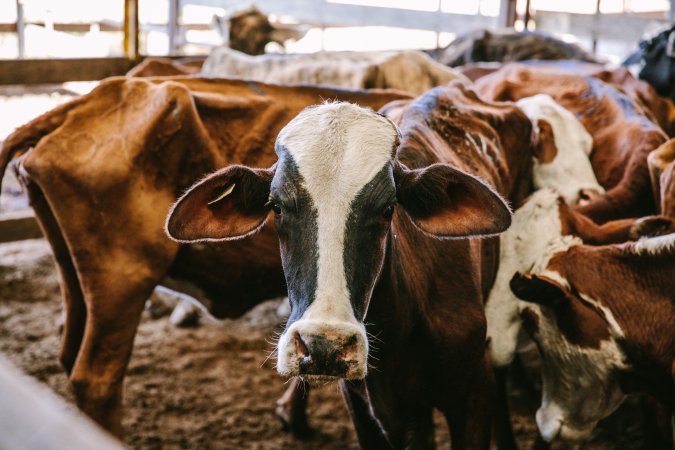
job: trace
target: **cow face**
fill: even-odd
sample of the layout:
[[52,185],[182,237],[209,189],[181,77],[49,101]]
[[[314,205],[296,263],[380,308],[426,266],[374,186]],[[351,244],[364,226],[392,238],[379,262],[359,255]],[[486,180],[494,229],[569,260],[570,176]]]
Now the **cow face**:
[[537,425],[543,438],[549,442],[557,439],[579,441],[589,438],[598,421],[606,417],[619,407],[625,397],[619,385],[620,371],[626,368],[624,355],[613,338],[605,311],[583,298],[577,293],[550,278],[544,276],[516,274],[511,281],[511,288],[516,296],[533,304],[522,303],[520,309],[525,328],[537,344],[542,358],[542,403],[536,414]]
[[278,343],[278,372],[288,376],[338,377],[348,379],[362,379],[367,374],[368,341],[364,322],[373,289],[383,268],[393,220],[410,220],[424,233],[439,237],[457,237],[496,234],[510,225],[510,212],[502,199],[481,181],[448,165],[439,164],[411,171],[394,159],[400,136],[394,124],[380,114],[346,103],[332,103],[305,109],[280,132],[275,147],[278,157],[275,167],[267,170],[253,170],[235,166],[220,171],[195,186],[177,202],[168,219],[166,232],[177,241],[218,240],[242,237],[262,226],[269,210],[273,210],[291,307],[291,315]]

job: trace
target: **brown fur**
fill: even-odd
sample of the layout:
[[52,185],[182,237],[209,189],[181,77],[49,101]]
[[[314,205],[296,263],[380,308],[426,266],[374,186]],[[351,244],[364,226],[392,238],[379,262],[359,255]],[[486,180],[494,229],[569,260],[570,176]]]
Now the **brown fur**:
[[593,137],[593,148],[591,162],[599,182],[608,192],[577,209],[599,223],[618,218],[642,216],[655,213],[655,209],[651,192],[647,167],[647,154],[665,141],[666,137],[662,130],[645,115],[641,108],[610,86],[591,78],[566,73],[560,74],[546,68],[513,64],[478,80],[476,84],[477,90],[488,99],[513,101],[540,93],[546,93],[552,96],[556,101],[579,117],[580,121]]
[[268,166],[274,162],[273,144],[279,130],[304,107],[330,99],[338,99],[376,108],[406,95],[392,92],[359,92],[313,87],[286,87],[234,80],[113,78],[102,82],[93,92],[49,112],[17,130],[4,142],[0,157],[0,167],[6,167],[11,158],[24,154],[20,169],[39,220],[56,254],[67,313],[61,357],[74,389],[78,406],[113,433],[120,434],[122,383],[141,311],[152,290],[167,274],[197,283],[214,301],[214,313],[220,317],[237,317],[263,299],[285,294],[276,236],[271,226],[244,243],[225,243],[180,247],[165,236],[163,226],[167,211],[177,196],[205,173],[231,163]]
[[[482,304],[496,273],[497,243],[496,238],[440,240],[421,233],[401,208],[394,216],[383,271],[373,293],[366,321],[369,332],[379,337],[374,366],[364,383],[349,383],[344,387],[362,447],[383,445],[377,438],[379,431],[370,417],[371,409],[387,432],[388,441],[394,448],[428,445],[431,425],[431,405],[443,411],[451,430],[453,448],[488,448],[493,404],[492,374],[485,356],[485,320]],[[406,106],[398,103],[395,108],[386,108],[400,123],[403,138],[396,158],[410,168],[424,168],[436,163],[446,163],[483,179],[503,195],[512,198],[520,197],[518,179],[529,175],[531,122],[514,105],[486,103],[459,82],[448,87],[435,89]],[[480,145],[480,135],[487,143],[487,154],[478,151],[467,139],[465,132],[469,132]]]
[[128,77],[148,77],[171,76],[176,76],[197,74],[200,70],[204,60],[203,58],[188,60],[190,61],[173,60],[166,58],[162,58],[148,57],[129,71],[126,75]]
[[648,163],[653,192],[655,196],[656,205],[659,205],[661,214],[675,219],[675,139],[671,139],[649,154],[648,159]]
[[[671,374],[672,363],[675,358],[675,333],[672,325],[675,321],[675,248],[672,246],[655,255],[637,254],[633,250],[636,244],[624,244],[604,247],[575,246],[566,252],[556,254],[549,263],[549,268],[558,272],[577,291],[609,308],[624,334],[622,344],[635,374],[645,382],[637,387],[655,395],[670,407],[675,397],[675,384]],[[594,333],[582,321],[576,325],[586,334]],[[574,315],[572,320],[578,320],[578,316]]]

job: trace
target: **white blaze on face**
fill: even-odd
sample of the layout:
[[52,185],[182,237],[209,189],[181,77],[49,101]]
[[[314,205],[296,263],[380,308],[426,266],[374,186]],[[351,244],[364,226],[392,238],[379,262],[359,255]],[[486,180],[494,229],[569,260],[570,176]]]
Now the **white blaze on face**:
[[533,170],[533,180],[535,189],[547,187],[557,189],[562,195],[568,204],[575,204],[579,198],[580,190],[592,190],[604,195],[604,189],[599,184],[595,175],[589,159],[593,144],[592,137],[572,113],[555,102],[549,95],[539,94],[531,97],[524,98],[516,102],[517,106],[528,116],[535,126],[539,119],[545,119],[551,126],[557,151],[556,157],[551,162],[542,164],[535,158]]
[[279,341],[279,370],[283,372],[284,359],[283,348],[288,342],[294,330],[302,328],[301,332],[328,329],[338,334],[347,327],[352,334],[357,328],[364,339],[364,368],[367,351],[364,325],[354,317],[344,269],[344,234],[352,202],[361,189],[392,160],[392,154],[398,135],[396,128],[390,121],[372,111],[347,103],[330,103],[304,110],[281,131],[276,145],[282,145],[293,158],[304,181],[304,187],[308,193],[317,212],[317,241],[318,252],[316,293],[314,299],[301,318],[290,326]]

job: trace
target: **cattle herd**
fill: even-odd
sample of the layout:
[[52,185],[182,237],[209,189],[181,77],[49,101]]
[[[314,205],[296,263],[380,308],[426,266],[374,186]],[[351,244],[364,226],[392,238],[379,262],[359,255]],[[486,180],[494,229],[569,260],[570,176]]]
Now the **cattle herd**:
[[58,266],[65,313],[60,358],[80,408],[110,432],[122,437],[122,385],[145,302],[160,284],[186,293],[218,318],[236,318],[267,298],[288,295],[291,312],[277,343],[277,371],[291,382],[276,411],[292,430],[306,429],[307,392],[315,382],[338,381],[362,448],[433,448],[433,409],[441,411],[450,431],[453,449],[516,449],[509,417],[507,386],[511,366],[534,341],[541,378],[541,403],[536,415],[540,449],[558,440],[578,444],[589,438],[598,422],[612,414],[631,392],[645,392],[659,404],[649,448],[672,449],[675,378],[675,157],[675,106],[624,68],[608,69],[578,49],[570,53],[556,41],[550,59],[575,60],[510,62],[503,45],[494,49],[491,65],[475,64],[476,46],[465,40],[455,46],[464,66],[448,68],[449,50],[436,58],[419,51],[248,56],[227,48],[216,49],[202,64],[148,59],[127,76],[103,80],[92,92],[60,106],[21,127],[5,140],[0,155],[0,173],[13,166],[25,189]]

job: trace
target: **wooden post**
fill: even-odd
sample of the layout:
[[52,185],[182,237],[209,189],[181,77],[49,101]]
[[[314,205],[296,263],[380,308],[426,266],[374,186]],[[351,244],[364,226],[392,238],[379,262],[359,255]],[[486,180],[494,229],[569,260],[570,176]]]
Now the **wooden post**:
[[139,56],[139,30],[138,7],[138,0],[125,0],[124,35],[124,50],[126,57],[132,60],[137,60]]
[[531,0],[526,0],[525,12],[524,17],[524,30],[529,30],[529,22],[531,18],[530,12],[530,8]]
[[597,54],[598,34],[598,28],[600,21],[600,4],[601,0],[596,0],[596,5],[594,17],[594,21],[596,25],[593,29],[592,34],[592,50],[593,54]]

